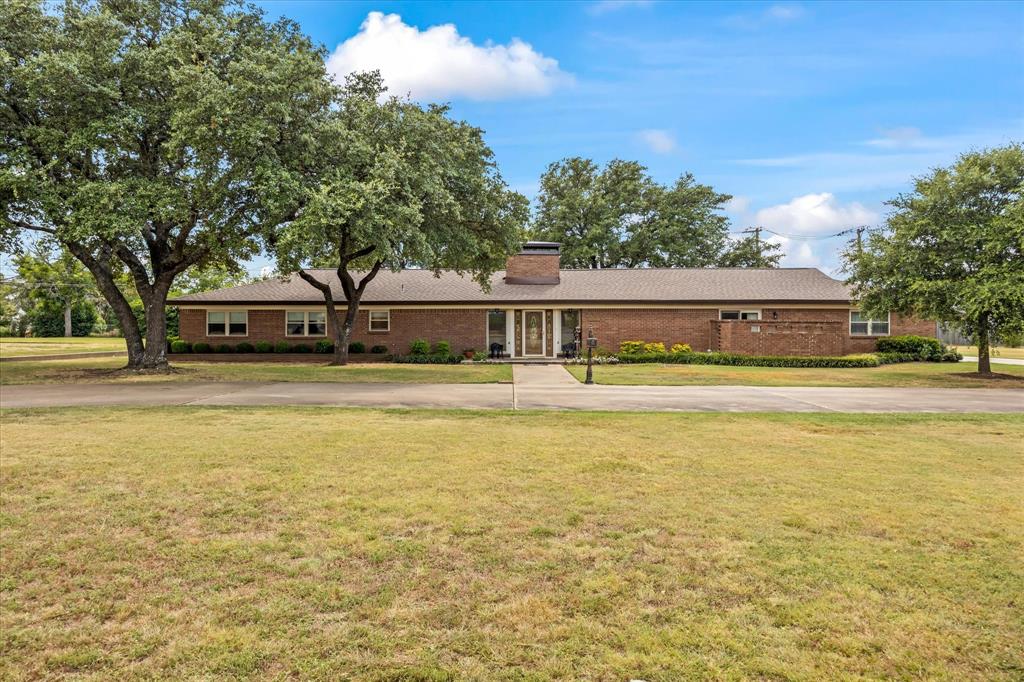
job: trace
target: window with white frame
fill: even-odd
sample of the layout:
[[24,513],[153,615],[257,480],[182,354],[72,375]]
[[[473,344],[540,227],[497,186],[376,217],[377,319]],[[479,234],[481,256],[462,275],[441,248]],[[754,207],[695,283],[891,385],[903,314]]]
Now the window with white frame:
[[854,336],[884,336],[889,335],[890,324],[888,315],[883,319],[875,319],[862,314],[858,311],[850,311],[850,334]]
[[223,336],[227,335],[236,336],[247,336],[247,311],[207,311],[207,330],[206,332],[208,336]]
[[760,320],[760,310],[720,310],[720,320]]
[[373,310],[369,312],[369,331],[374,332],[388,332],[390,329],[390,310]]
[[304,311],[286,311],[286,336],[325,336],[326,332],[326,312]]

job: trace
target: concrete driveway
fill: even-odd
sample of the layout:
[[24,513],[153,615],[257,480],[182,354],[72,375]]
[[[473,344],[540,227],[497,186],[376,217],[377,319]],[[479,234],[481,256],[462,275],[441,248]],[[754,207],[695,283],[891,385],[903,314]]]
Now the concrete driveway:
[[575,381],[558,365],[544,371],[515,369],[515,384],[371,384],[276,382],[168,382],[125,384],[28,385],[0,387],[0,408],[117,405],[232,405],[237,406],[308,405],[374,407],[650,411],[773,412],[1024,412],[1024,390],[1008,389],[834,388],[793,387],[789,388],[734,386],[585,386]]

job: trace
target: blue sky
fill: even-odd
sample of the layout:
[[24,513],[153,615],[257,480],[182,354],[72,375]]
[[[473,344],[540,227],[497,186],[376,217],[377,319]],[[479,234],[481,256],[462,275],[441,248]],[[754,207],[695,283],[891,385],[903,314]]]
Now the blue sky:
[[1024,3],[676,3],[672,2],[482,3],[347,3],[272,1],[261,3],[271,16],[287,15],[333,54],[328,64],[335,74],[376,64],[394,90],[411,93],[416,99],[451,102],[455,115],[483,128],[509,184],[532,198],[543,169],[556,159],[579,154],[603,163],[615,157],[642,161],[659,181],[670,182],[685,171],[735,197],[729,209],[735,231],[757,223],[781,233],[805,238],[782,240],[789,265],[813,265],[833,273],[843,239],[821,239],[845,228],[880,221],[886,199],[908,189],[911,177],[952,162],[961,151],[1024,139]]

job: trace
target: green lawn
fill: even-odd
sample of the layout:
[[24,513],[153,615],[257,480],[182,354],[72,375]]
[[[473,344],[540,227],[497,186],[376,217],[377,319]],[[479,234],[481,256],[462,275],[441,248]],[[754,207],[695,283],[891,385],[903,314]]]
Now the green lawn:
[[[598,365],[594,366],[594,381],[600,384],[633,385],[745,385],[768,386],[824,386],[970,388],[977,387],[1024,388],[1024,366],[1000,365],[994,367],[994,371],[1020,378],[985,380],[963,375],[977,371],[977,363],[956,363],[909,363],[871,368],[784,368],[665,364],[642,364]],[[586,366],[568,366],[569,371],[582,382],[586,373]]]
[[38,338],[0,337],[0,358],[37,355],[58,355],[63,354],[108,351],[115,351],[126,352],[125,342],[123,338],[117,337],[84,337],[62,338]]
[[0,678],[432,680],[928,679],[1020,680],[1024,671],[1024,417],[988,415],[695,415],[191,408],[5,411],[0,437],[3,508],[0,517]]
[[[1019,348],[1001,347],[993,347],[991,350],[991,357],[1015,359],[1024,359],[1024,347]],[[977,357],[978,351],[977,346],[952,346],[963,355],[968,356]]]
[[483,363],[452,365],[420,365],[377,363],[354,364],[343,367],[330,367],[323,363],[245,363],[187,362],[177,363],[173,374],[127,376],[116,371],[126,363],[123,357],[10,362],[0,364],[0,385],[35,383],[73,383],[94,382],[107,383],[161,381],[250,381],[368,382],[429,383],[491,383],[512,380],[511,366]]

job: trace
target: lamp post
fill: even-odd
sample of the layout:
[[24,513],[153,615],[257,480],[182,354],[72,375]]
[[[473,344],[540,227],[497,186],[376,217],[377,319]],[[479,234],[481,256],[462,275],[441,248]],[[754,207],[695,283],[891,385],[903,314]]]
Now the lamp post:
[[597,345],[597,339],[594,337],[592,325],[588,330],[587,345],[587,369],[585,381],[585,385],[594,385],[592,368],[593,364],[593,350]]

